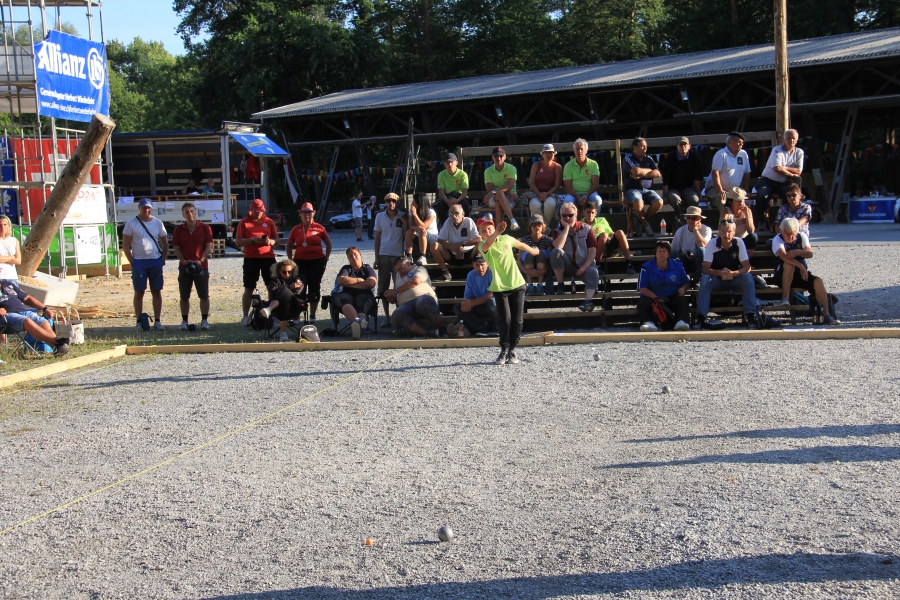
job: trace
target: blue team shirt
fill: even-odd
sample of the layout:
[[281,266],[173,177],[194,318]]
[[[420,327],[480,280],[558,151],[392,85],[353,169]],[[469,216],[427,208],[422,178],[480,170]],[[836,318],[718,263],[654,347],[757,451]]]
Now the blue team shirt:
[[645,263],[641,268],[638,284],[638,289],[647,288],[658,296],[668,297],[676,293],[683,284],[690,284],[690,280],[681,262],[670,258],[665,270],[660,270],[653,259]]
[[469,299],[477,299],[489,293],[489,287],[493,280],[493,274],[489,267],[484,276],[479,276],[475,270],[470,271],[467,276],[464,294],[464,298]]

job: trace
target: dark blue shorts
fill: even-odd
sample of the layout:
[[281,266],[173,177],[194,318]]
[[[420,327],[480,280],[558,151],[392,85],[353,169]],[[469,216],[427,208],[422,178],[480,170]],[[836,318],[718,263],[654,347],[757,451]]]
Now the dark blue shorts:
[[163,289],[163,266],[165,262],[161,257],[157,259],[135,259],[132,264],[132,280],[134,291],[142,292],[146,290],[149,279],[150,291],[158,291]]

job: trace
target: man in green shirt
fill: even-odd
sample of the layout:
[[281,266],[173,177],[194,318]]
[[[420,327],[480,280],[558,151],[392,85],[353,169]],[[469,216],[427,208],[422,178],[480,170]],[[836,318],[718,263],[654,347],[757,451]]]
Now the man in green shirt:
[[437,191],[439,198],[431,207],[436,211],[439,227],[448,217],[450,208],[455,205],[462,206],[465,216],[469,216],[471,209],[467,196],[469,185],[468,175],[463,170],[458,168],[458,159],[454,153],[448,153],[443,156],[443,161],[446,168],[438,174],[437,183]]
[[582,222],[590,225],[597,241],[597,254],[596,261],[601,274],[602,270],[599,266],[602,258],[611,256],[620,248],[626,260],[626,272],[630,274],[637,274],[631,262],[632,257],[625,232],[621,230],[614,231],[605,218],[597,216],[598,210],[597,206],[591,202],[585,203]]
[[580,137],[574,142],[573,149],[575,155],[574,159],[567,162],[563,170],[563,184],[567,194],[561,201],[574,203],[581,212],[587,202],[592,202],[598,207],[602,204],[602,200],[596,191],[599,186],[599,167],[595,160],[587,158],[588,142]]
[[509,219],[511,230],[518,230],[519,226],[512,213],[512,208],[516,206],[518,199],[515,188],[516,184],[517,172],[516,168],[510,164],[505,163],[506,153],[504,147],[497,147],[492,150],[492,157],[494,164],[485,170],[484,176],[486,191],[485,201],[489,207],[495,208],[496,222],[502,222],[504,213]]

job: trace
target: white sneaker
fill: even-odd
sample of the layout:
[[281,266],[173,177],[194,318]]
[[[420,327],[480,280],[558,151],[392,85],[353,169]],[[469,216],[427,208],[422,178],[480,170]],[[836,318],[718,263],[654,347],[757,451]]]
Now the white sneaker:
[[359,340],[361,333],[361,329],[359,321],[354,320],[351,324],[351,335],[354,340]]
[[162,325],[160,321],[155,321],[153,327],[155,330],[160,331],[165,331],[165,327]]
[[688,331],[690,328],[688,324],[681,320],[679,320],[676,324],[674,328],[675,331]]
[[259,312],[265,319],[269,318],[271,314],[271,311],[267,308],[261,308]]
[[369,324],[367,319],[365,318],[360,318],[360,325],[362,330],[368,330],[368,328]]
[[654,323],[650,322],[646,322],[640,326],[640,332],[655,332],[659,331],[658,327]]
[[289,342],[289,337],[287,333],[286,332],[282,332],[279,338],[279,342],[283,343],[285,342]]
[[182,321],[181,325],[179,326],[179,330],[184,331],[188,330],[188,322],[186,321]]
[[242,318],[240,323],[242,327],[244,327],[248,326],[249,322],[249,318],[250,317],[246,316]]
[[513,230],[518,230],[519,228],[519,224],[518,224],[516,219],[512,217],[510,224],[510,229]]
[[200,329],[203,330],[209,330],[210,326],[207,320],[203,319],[202,321],[201,319]]
[[420,257],[416,259],[415,263],[420,266],[424,266],[427,264],[427,260],[425,256],[421,255]]

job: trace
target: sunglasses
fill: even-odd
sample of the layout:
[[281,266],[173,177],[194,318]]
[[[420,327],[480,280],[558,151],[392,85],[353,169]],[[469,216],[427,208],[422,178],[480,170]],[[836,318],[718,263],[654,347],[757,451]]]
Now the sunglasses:
[[288,274],[292,273],[292,269],[282,269],[279,271],[283,274]]
[[721,225],[730,224],[734,224],[734,221],[731,219],[723,219],[718,223]]
[[494,154],[493,157],[498,158],[504,157],[507,155],[503,154]]
[[798,194],[796,193],[788,193],[790,194],[786,194],[787,199],[788,198],[791,198],[798,197]]
[[569,213],[565,214],[561,214],[560,216],[563,218],[572,218],[576,216],[576,214],[574,213]]
[[455,216],[459,216],[464,214],[461,212],[451,212],[448,214]]
[[538,227],[537,228],[543,227],[543,224],[539,223],[533,223],[529,225],[532,228]]

